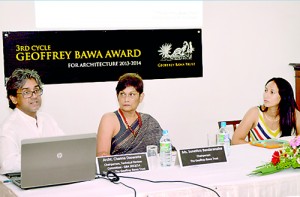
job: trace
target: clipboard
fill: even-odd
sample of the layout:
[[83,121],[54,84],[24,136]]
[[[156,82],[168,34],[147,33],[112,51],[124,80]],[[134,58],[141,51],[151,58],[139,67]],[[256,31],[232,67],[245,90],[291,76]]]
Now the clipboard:
[[286,140],[276,139],[265,139],[267,140],[263,140],[251,141],[250,144],[254,146],[257,146],[265,148],[273,149],[278,148],[282,148],[284,145],[289,143],[290,142]]

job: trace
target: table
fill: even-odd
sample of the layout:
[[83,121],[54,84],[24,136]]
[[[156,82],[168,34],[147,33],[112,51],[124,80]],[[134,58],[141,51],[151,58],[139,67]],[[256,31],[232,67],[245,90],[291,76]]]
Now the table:
[[[270,160],[275,149],[268,149],[254,146],[247,144],[231,146],[231,151],[227,162],[200,165],[185,167],[175,166],[163,168],[162,167],[153,170],[118,174],[120,176],[127,176],[141,178],[156,181],[171,181],[178,180],[190,182],[212,188],[222,197],[259,197],[270,196],[275,197],[300,196],[300,169],[287,169],[278,173],[264,176],[248,176],[248,174],[258,166]],[[212,191],[198,186],[182,183],[154,183],[121,177],[118,185],[104,179],[97,179],[90,181],[64,185],[26,190],[22,190],[11,183],[1,183],[7,178],[0,175],[0,196],[11,196],[30,197],[35,196],[44,197],[53,196],[57,197],[64,196],[107,196],[130,197],[134,196],[134,191],[124,186],[120,182],[136,189],[136,196],[161,197],[165,197],[170,196],[174,197],[191,196],[217,197],[218,195]]]

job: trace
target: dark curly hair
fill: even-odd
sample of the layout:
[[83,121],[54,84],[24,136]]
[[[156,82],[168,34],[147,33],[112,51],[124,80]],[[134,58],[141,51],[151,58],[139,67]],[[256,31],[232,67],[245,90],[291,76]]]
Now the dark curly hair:
[[37,72],[38,71],[27,69],[18,68],[14,70],[12,74],[8,79],[6,84],[7,96],[9,102],[9,106],[11,109],[15,109],[16,107],[16,106],[11,100],[9,97],[12,96],[16,97],[17,95],[17,91],[18,89],[23,87],[26,82],[27,79],[35,79],[35,80],[41,89],[43,84],[41,81],[40,77]]

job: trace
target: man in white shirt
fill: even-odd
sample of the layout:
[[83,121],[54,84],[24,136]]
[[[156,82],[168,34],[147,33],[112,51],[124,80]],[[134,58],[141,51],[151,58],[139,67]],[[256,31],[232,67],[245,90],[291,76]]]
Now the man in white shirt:
[[9,103],[9,107],[14,110],[1,125],[0,136],[0,174],[4,174],[14,172],[20,172],[21,168],[21,142],[23,139],[44,137],[64,135],[64,133],[59,127],[54,119],[49,115],[43,112],[37,112],[41,106],[42,100],[41,95],[43,94],[42,83],[40,77],[36,71],[27,69],[16,69],[12,74],[6,84],[7,96]]

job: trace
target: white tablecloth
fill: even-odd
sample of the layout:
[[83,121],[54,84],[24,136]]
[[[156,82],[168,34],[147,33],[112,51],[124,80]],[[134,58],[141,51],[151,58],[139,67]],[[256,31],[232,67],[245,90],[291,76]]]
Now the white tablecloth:
[[[224,197],[277,197],[300,196],[300,169],[288,169],[274,174],[263,176],[248,176],[248,174],[258,166],[270,160],[275,149],[267,149],[244,144],[246,145],[239,145],[231,146],[231,152],[226,162],[185,167],[176,166],[163,168],[153,169],[155,170],[119,174],[120,178],[119,184],[115,184],[105,179],[98,179],[84,182],[65,185],[25,190],[20,189],[11,183],[4,183],[0,184],[1,196],[11,196],[15,195],[25,197],[39,196],[40,197],[53,196],[57,197],[64,196],[134,196],[134,191],[122,184],[135,188],[137,196],[162,197],[191,196]],[[202,187],[184,183],[153,183],[145,181],[127,178],[121,176],[126,176],[152,180],[153,181],[185,181],[208,187],[216,191],[218,194]],[[0,176],[1,182],[7,178],[3,176]]]

